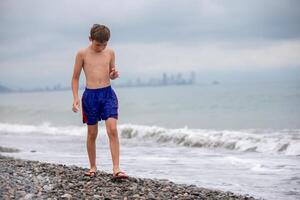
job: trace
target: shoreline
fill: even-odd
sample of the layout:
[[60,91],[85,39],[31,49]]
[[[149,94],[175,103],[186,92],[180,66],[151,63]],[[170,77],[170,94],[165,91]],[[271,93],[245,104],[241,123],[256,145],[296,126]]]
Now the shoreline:
[[253,196],[237,194],[229,191],[223,191],[215,189],[209,189],[193,185],[181,184],[177,184],[166,179],[161,179],[139,178],[131,176],[126,180],[112,180],[112,174],[97,170],[97,176],[93,178],[82,176],[88,169],[73,165],[69,166],[61,164],[55,164],[37,161],[28,160],[5,156],[0,153],[0,196],[4,199],[17,199],[21,198],[28,199],[45,199],[49,198],[54,199],[120,199],[124,200],[129,199],[207,199],[250,200],[255,199]]

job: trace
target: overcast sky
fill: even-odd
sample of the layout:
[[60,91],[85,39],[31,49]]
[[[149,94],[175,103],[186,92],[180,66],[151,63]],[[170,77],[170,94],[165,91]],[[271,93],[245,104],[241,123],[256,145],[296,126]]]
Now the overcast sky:
[[109,45],[116,51],[116,64],[120,73],[121,79],[125,80],[135,76],[143,77],[147,74],[154,75],[163,72],[186,72],[193,70],[205,77],[205,72],[225,72],[249,73],[266,72],[296,70],[300,68],[300,1],[278,0],[251,0],[247,1],[227,0],[180,0],[137,0],[125,1],[119,0],[101,1],[97,0],[89,1],[76,1],[72,0],[49,1],[37,0],[33,1],[1,0],[0,21],[0,84],[12,87],[36,87],[55,84],[70,85],[75,55],[78,49],[89,44],[88,37],[90,28],[94,23],[105,24],[111,29],[111,39]]

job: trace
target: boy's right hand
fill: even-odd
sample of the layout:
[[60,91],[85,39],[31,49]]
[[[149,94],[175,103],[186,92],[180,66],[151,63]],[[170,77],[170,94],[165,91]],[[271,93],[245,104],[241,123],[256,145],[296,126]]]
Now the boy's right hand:
[[73,104],[72,108],[73,112],[78,112],[79,108],[79,99],[75,99],[73,102]]

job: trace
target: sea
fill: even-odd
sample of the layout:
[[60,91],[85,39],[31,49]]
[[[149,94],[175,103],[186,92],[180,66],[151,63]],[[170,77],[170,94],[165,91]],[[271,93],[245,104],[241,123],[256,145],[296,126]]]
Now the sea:
[[[120,143],[120,168],[130,176],[145,178],[167,179],[180,184],[192,184],[202,187],[234,192],[238,194],[248,194],[257,198],[269,199],[290,200],[300,199],[300,82],[284,81],[286,82],[234,83],[206,84],[146,87],[113,87],[119,99],[119,110],[118,131]],[[82,122],[82,112],[73,113],[71,109],[73,99],[71,89],[65,91],[0,93],[0,146],[16,148],[22,150],[17,153],[1,153],[18,158],[70,165],[76,165],[89,168],[86,146],[87,127]],[[97,168],[112,174],[112,163],[108,138],[103,120],[99,124],[99,132],[96,143]],[[78,95],[82,96],[83,90],[80,90]]]

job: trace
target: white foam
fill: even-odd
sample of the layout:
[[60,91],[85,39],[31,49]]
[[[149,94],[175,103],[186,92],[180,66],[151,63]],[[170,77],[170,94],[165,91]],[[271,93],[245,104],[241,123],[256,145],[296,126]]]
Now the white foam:
[[49,122],[45,122],[40,125],[28,125],[18,124],[0,123],[0,132],[14,133],[23,134],[37,133],[41,134],[60,135],[69,135],[78,136],[83,135],[86,131],[84,126],[64,126],[58,127],[52,126]]
[[224,156],[222,159],[237,167],[244,169],[248,169],[254,172],[258,173],[269,174],[280,173],[284,171],[284,169],[282,169],[274,168],[273,163],[272,165],[264,160],[259,160],[255,158],[248,158],[232,156]]
[[275,154],[300,155],[299,139],[300,135],[300,129],[295,129],[289,130],[285,129],[281,131],[274,131],[269,129],[265,130],[254,129],[236,130],[221,130],[221,131],[210,129],[190,129],[186,128],[178,129],[167,129],[155,126],[143,126],[128,124],[119,126],[122,137],[129,139],[147,140],[151,140],[158,143],[170,143],[190,147],[215,148],[223,148],[247,152],[245,151],[259,152]]
[[[145,126],[129,124],[118,125],[118,129],[121,137],[128,140],[142,142],[140,141],[171,145],[176,145],[188,147],[209,148],[211,149],[218,148],[247,152],[248,151],[275,154],[300,155],[300,130],[296,129],[288,130],[286,129],[278,131],[253,129],[237,130],[225,130],[203,129],[190,129],[186,127],[179,129],[170,129],[154,126]],[[20,124],[0,123],[0,132],[23,134],[30,134],[32,133],[58,135],[67,135],[80,136],[86,134],[86,126],[54,126],[46,122],[40,125],[26,125]],[[101,127],[100,129],[101,133],[105,129]]]
[[224,159],[229,161],[232,165],[240,166],[249,167],[249,166],[252,167],[256,167],[256,166],[261,164],[255,162],[257,161],[253,159],[243,159],[233,156],[225,156]]
[[286,155],[300,155],[300,141],[291,141],[288,146],[286,151],[285,152]]

